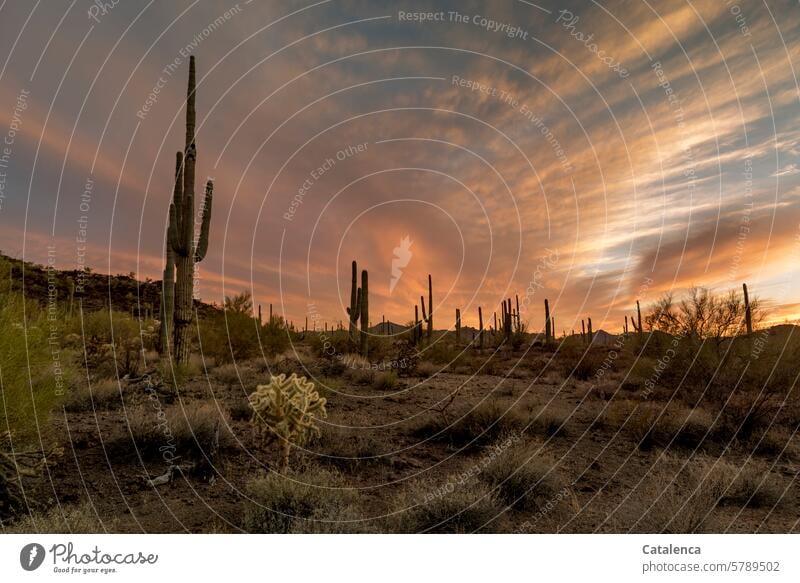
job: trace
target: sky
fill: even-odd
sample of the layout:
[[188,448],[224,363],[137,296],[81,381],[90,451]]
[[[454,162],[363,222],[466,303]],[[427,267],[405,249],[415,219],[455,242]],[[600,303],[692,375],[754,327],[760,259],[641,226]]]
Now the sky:
[[519,295],[523,320],[535,331],[544,326],[543,301],[549,299],[558,332],[580,329],[580,320],[591,316],[595,329],[619,330],[639,299],[644,307],[663,295],[702,285],[718,292],[747,287],[767,304],[772,324],[800,317],[800,93],[800,5],[791,1],[535,2],[516,0],[441,2],[313,1],[167,2],[120,0],[114,2],[5,0],[0,11],[0,251],[42,264],[51,256],[63,270],[88,265],[96,272],[160,279],[175,152],[182,149],[189,54],[198,60],[197,199],[207,176],[215,181],[209,252],[197,269],[198,296],[211,303],[248,289],[258,302],[299,323],[307,316],[333,323],[346,318],[352,259],[369,272],[371,319],[408,322],[432,274],[436,328],[453,327],[457,307],[465,325],[476,325],[479,305],[488,320],[503,298]]

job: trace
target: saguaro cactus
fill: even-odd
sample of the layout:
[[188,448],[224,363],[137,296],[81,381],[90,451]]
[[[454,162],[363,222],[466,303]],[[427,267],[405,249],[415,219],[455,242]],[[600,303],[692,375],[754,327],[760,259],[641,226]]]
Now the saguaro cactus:
[[430,274],[428,276],[429,295],[428,293],[428,307],[427,330],[427,336],[429,343],[432,339],[433,329],[433,309],[432,286],[432,278]]
[[545,343],[548,344],[550,343],[552,334],[552,323],[550,314],[549,303],[548,299],[544,299],[545,313]]
[[743,288],[745,311],[745,319],[746,331],[748,335],[752,334],[752,314],[749,299],[748,289],[746,283],[743,283]]
[[581,337],[583,342],[585,343],[586,341],[586,331],[585,322],[582,318],[581,325],[582,330],[581,333]]
[[[170,353],[170,332],[174,317],[175,281],[175,256],[171,246],[171,240],[174,236],[174,226],[171,217],[168,223],[165,245],[165,265],[162,280],[162,290],[160,306],[160,326],[159,349],[162,357]],[[176,157],[175,181],[173,192],[173,199],[180,196],[182,188],[182,155],[179,151]]]
[[637,320],[638,324],[635,327],[641,341],[643,338],[643,332],[641,312],[640,306],[640,302],[637,300],[636,304],[637,308]]
[[482,309],[479,305],[478,309],[479,321],[479,345],[482,350],[484,343],[484,337],[483,320]]
[[587,334],[588,344],[591,345],[593,341],[593,337],[592,322],[591,318],[587,318]]
[[460,309],[456,308],[456,320],[455,324],[456,328],[456,342],[460,344],[461,336],[461,316]]
[[213,194],[213,183],[210,179],[206,185],[200,233],[199,237],[195,243],[194,228],[195,222],[194,191],[196,155],[195,132],[195,96],[196,88],[195,59],[191,55],[187,94],[186,111],[186,137],[182,165],[182,186],[178,187],[180,175],[177,179],[169,214],[170,224],[168,231],[169,245],[173,253],[176,267],[173,330],[173,348],[176,361],[182,363],[187,361],[189,356],[191,324],[193,319],[194,271],[195,263],[203,260],[207,254]]
[[369,314],[368,303],[368,299],[369,295],[368,290],[368,274],[367,270],[362,270],[361,277],[360,310],[361,331],[360,344],[361,352],[364,357],[367,357],[368,353]]
[[357,323],[360,316],[360,295],[361,291],[358,286],[357,275],[357,262],[352,260],[351,283],[351,289],[350,306],[347,310],[349,318],[349,332],[352,341],[356,341],[357,335]]

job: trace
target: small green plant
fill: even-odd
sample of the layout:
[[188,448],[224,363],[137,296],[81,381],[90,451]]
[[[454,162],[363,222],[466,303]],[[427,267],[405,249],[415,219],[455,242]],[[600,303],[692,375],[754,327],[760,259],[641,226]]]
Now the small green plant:
[[315,419],[327,417],[326,399],[320,396],[313,382],[294,374],[288,377],[282,374],[278,376],[272,376],[270,384],[257,386],[256,391],[250,395],[249,401],[254,413],[251,421],[261,438],[269,441],[279,439],[282,443],[280,467],[284,470],[287,466],[292,445],[304,445],[310,438],[319,436],[321,432]]

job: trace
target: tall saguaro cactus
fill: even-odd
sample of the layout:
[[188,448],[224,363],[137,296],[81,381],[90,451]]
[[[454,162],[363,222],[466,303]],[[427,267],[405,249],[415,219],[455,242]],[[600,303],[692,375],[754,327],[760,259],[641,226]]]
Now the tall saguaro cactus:
[[[175,298],[175,255],[171,246],[171,239],[175,236],[173,223],[170,217],[167,229],[165,244],[165,265],[162,280],[162,291],[160,311],[161,324],[160,328],[159,349],[162,356],[168,355],[171,351],[170,340],[170,332],[173,326]],[[175,179],[173,191],[173,201],[182,191],[182,175],[183,157],[182,152],[177,152],[176,159]]]
[[461,314],[460,309],[456,308],[456,342],[460,344],[461,338]]
[[369,314],[368,303],[368,299],[369,295],[368,290],[368,274],[367,270],[362,270],[361,277],[360,310],[361,330],[360,345],[362,356],[367,357],[368,353]]
[[640,304],[639,300],[636,301],[637,311],[637,324],[635,327],[638,333],[639,339],[642,340],[643,338],[643,331]]
[[593,341],[593,337],[592,322],[591,318],[587,318],[587,336],[588,344],[591,345]]
[[752,315],[747,285],[746,283],[743,283],[744,304],[745,308],[745,319],[746,331],[748,335],[751,335],[753,330],[752,327]]
[[484,335],[483,318],[482,309],[479,305],[478,309],[479,321],[479,347],[482,349],[484,346]]
[[545,343],[548,344],[550,343],[553,332],[548,299],[544,299],[545,313]]
[[433,308],[432,285],[432,278],[430,274],[428,276],[428,285],[429,289],[428,300],[428,307],[427,330],[427,337],[429,343],[432,340],[433,330]]
[[190,346],[190,334],[193,317],[194,273],[195,263],[202,261],[207,253],[213,193],[213,183],[210,179],[206,185],[201,226],[199,237],[195,243],[194,229],[195,221],[194,197],[196,153],[195,134],[196,113],[195,108],[195,91],[196,87],[195,60],[192,55],[190,63],[186,108],[186,139],[182,166],[183,180],[179,189],[177,180],[169,215],[170,225],[168,229],[169,245],[174,255],[176,269],[174,317],[173,322],[173,348],[176,361],[182,363],[188,361]]
[[360,316],[360,296],[361,290],[358,286],[357,271],[357,263],[354,259],[352,262],[351,279],[351,289],[350,306],[347,310],[349,318],[349,331],[351,340],[355,342],[357,337],[357,323]]

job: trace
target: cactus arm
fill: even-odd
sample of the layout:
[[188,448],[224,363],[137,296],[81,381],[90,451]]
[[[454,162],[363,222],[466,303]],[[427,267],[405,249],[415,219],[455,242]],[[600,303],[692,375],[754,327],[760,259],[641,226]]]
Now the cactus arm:
[[195,261],[198,262],[203,260],[207,254],[211,215],[212,210],[213,190],[213,181],[209,180],[206,185],[205,197],[204,202],[201,228],[196,250],[195,255]]

